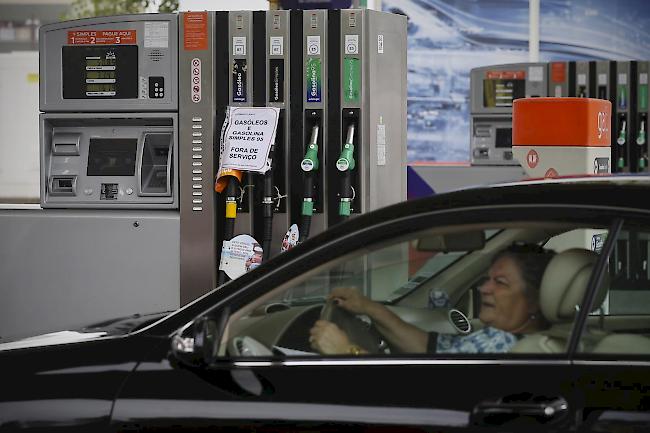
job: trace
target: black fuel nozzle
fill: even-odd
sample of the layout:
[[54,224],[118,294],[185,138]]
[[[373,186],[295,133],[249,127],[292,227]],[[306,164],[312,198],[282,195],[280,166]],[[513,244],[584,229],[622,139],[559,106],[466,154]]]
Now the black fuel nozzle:
[[354,170],[356,163],[354,157],[354,144],[355,124],[349,124],[348,128],[346,141],[342,148],[341,153],[336,163],[336,167],[343,174],[341,188],[339,211],[339,215],[348,218],[351,212],[351,203],[353,195],[351,181],[351,171]]

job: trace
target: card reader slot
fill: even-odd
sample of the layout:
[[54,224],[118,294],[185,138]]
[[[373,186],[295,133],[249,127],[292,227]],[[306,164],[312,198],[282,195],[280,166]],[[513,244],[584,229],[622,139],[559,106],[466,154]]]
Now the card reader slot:
[[173,142],[171,133],[148,133],[144,135],[143,143],[140,149],[139,162],[138,166],[139,192],[140,196],[170,196],[172,192],[171,190],[172,156],[172,146]]
[[81,137],[81,133],[72,133],[54,132],[52,138],[52,155],[59,156],[79,156],[79,150]]
[[49,194],[52,196],[76,196],[77,180],[77,175],[54,175],[50,177],[48,184],[49,188]]

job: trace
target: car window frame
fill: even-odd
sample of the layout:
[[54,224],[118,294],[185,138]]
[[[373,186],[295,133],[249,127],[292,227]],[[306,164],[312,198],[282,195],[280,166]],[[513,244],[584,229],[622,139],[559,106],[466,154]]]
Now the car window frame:
[[[264,276],[262,280],[273,280],[270,275],[276,276],[284,270],[290,270],[291,265],[297,261],[306,260],[311,257],[322,257],[322,249],[336,252],[329,257],[319,261],[319,265],[348,254],[351,247],[360,250],[368,247],[368,242],[375,244],[386,242],[386,238],[395,239],[412,233],[439,225],[450,226],[469,224],[497,224],[504,220],[505,212],[517,213],[516,217],[509,216],[509,221],[537,221],[541,220],[571,222],[587,225],[591,224],[607,226],[606,222],[619,219],[622,211],[626,213],[635,214],[633,210],[614,209],[610,207],[584,206],[523,204],[525,205],[505,205],[468,207],[440,210],[373,224],[363,229],[364,236],[356,236],[356,233],[351,233],[343,239],[335,240],[324,244],[304,257],[297,258],[269,275]],[[459,358],[463,361],[487,359],[526,359],[569,360],[575,356],[575,349],[558,354],[463,354],[459,356],[430,354],[409,354],[405,355],[397,354],[381,357],[369,355],[362,358],[388,361],[400,358],[423,358],[433,360]],[[259,287],[269,285],[253,282],[210,307],[208,312],[230,301],[231,311],[236,312],[250,302],[272,289],[259,290]],[[303,273],[299,271],[282,275],[282,285],[287,283]],[[254,357],[255,362],[284,361],[286,357]],[[229,364],[252,358],[226,357],[222,359]],[[330,360],[329,356],[311,357],[310,362]],[[581,333],[572,332],[572,336],[579,340]],[[601,214],[594,216],[594,210],[600,210]],[[592,291],[591,285],[586,292]],[[300,360],[301,357],[290,358]]]
[[[650,356],[645,354],[640,354],[620,352],[612,353],[594,353],[589,351],[579,350],[580,344],[583,334],[588,329],[589,311],[592,307],[596,294],[596,284],[590,290],[590,307],[579,313],[584,316],[584,322],[581,328],[580,337],[576,339],[576,348],[572,357],[572,362],[578,366],[601,365],[619,366],[628,365],[646,366],[650,365]],[[614,250],[620,234],[632,228],[646,230],[650,231],[650,220],[636,219],[632,220],[629,218],[621,218],[619,230],[615,236],[608,236],[603,247],[603,252],[609,246],[607,260],[601,257],[604,261],[603,268],[600,269],[603,275],[608,267],[608,261]],[[618,332],[614,332],[610,335],[616,335]],[[607,245],[610,240],[612,245]]]

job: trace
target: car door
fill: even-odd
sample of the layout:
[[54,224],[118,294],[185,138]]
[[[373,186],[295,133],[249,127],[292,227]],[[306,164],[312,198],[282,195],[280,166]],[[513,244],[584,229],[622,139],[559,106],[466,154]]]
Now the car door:
[[576,347],[575,363],[577,397],[584,407],[578,418],[582,431],[623,431],[631,433],[649,431],[650,419],[650,277],[648,268],[650,247],[650,226],[645,218],[626,218],[622,229],[612,244],[612,250],[609,261],[605,300],[598,299],[593,302],[590,314],[583,314],[579,325],[584,328]]
[[[495,426],[501,431],[561,431],[575,429],[575,418],[582,408],[575,392],[569,352],[563,348],[553,354],[524,348],[524,353],[391,353],[323,355],[310,352],[309,330],[320,316],[324,298],[333,286],[354,285],[372,299],[399,310],[399,301],[405,305],[400,314],[418,324],[444,333],[449,325],[438,312],[430,313],[429,297],[416,292],[423,282],[431,282],[445,274],[453,306],[483,276],[497,250],[515,241],[540,243],[577,227],[604,232],[616,215],[604,213],[596,219],[590,209],[509,206],[427,213],[359,228],[357,235],[334,240],[314,252],[306,249],[303,256],[224,299],[205,315],[227,324],[216,358],[206,365],[192,365],[173,355],[168,338],[141,363],[127,382],[115,404],[112,421],[116,430],[195,431],[377,431],[494,431]],[[483,232],[485,238],[477,244],[476,237],[457,234]],[[573,319],[563,322],[569,342]],[[186,336],[195,324],[189,323],[177,335]],[[421,300],[420,305],[408,305],[409,294]],[[431,265],[429,274],[423,276],[423,263]],[[245,336],[256,342],[238,346]],[[577,242],[588,248],[587,238],[581,237]],[[422,257],[431,254],[431,262]]]

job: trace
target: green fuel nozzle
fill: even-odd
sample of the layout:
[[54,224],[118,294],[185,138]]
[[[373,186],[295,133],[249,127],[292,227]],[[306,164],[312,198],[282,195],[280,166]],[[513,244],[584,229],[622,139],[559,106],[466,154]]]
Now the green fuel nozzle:
[[350,170],[354,170],[355,166],[354,153],[354,146],[353,142],[354,138],[355,128],[354,124],[350,124],[348,128],[347,138],[340,155],[336,163],[336,166],[339,171],[344,172]]
[[617,140],[617,144],[620,145],[624,145],[626,141],[627,128],[626,124],[627,125],[625,120],[623,120],[619,133]]
[[313,126],[310,141],[307,146],[307,150],[303,159],[301,162],[301,167],[304,172],[309,172],[318,170],[319,166],[318,153],[318,144],[319,125]]
[[354,141],[355,125],[351,123],[348,127],[346,142],[343,147],[339,158],[336,163],[336,167],[343,174],[339,210],[339,215],[345,217],[349,217],[351,213],[351,204],[353,196],[351,181],[351,171],[354,170],[356,164],[354,158]]
[[646,142],[646,133],[645,122],[646,121],[642,120],[640,125],[640,129],[637,136],[636,143],[639,145],[644,145]]

